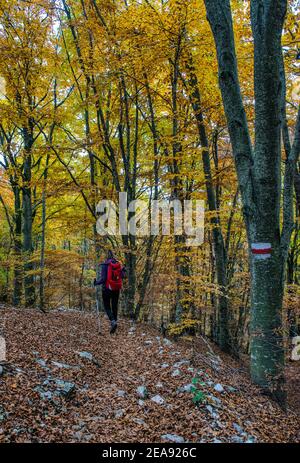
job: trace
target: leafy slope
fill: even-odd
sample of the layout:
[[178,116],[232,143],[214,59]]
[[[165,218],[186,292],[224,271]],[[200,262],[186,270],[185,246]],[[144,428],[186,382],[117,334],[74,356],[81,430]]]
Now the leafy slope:
[[[6,337],[8,361],[0,378],[0,442],[163,442],[167,434],[179,436],[186,442],[241,442],[245,441],[268,442],[299,442],[300,417],[293,412],[283,413],[278,406],[262,395],[250,382],[245,368],[230,358],[219,353],[212,355],[210,346],[200,338],[192,347],[186,342],[175,343],[166,341],[153,329],[144,325],[138,325],[134,330],[128,321],[121,320],[117,335],[109,336],[107,320],[102,319],[102,335],[97,334],[97,323],[94,315],[75,312],[54,312],[44,315],[32,310],[19,310],[1,307],[0,312],[1,325]],[[195,375],[201,379],[205,402],[197,407],[193,404],[191,392],[179,392],[181,387],[189,384]],[[75,384],[75,393],[67,397],[56,392],[54,382],[56,378]],[[138,386],[147,386],[148,397],[144,399],[138,397],[137,390]],[[164,399],[164,404],[158,404],[150,399],[158,395]],[[92,353],[93,359],[81,357],[79,351]]]

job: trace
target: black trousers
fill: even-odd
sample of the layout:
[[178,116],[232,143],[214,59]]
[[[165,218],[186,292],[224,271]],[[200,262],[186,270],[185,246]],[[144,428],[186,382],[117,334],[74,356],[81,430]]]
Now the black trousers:
[[118,313],[118,303],[120,291],[113,291],[109,289],[105,288],[102,292],[102,293],[104,308],[110,321],[114,320],[117,321]]

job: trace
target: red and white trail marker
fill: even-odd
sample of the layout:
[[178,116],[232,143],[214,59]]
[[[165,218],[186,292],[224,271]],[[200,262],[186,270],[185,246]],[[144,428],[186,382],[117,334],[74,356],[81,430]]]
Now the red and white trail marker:
[[254,258],[254,259],[259,260],[263,260],[267,259],[271,257],[272,248],[271,243],[252,243],[251,246],[251,251]]

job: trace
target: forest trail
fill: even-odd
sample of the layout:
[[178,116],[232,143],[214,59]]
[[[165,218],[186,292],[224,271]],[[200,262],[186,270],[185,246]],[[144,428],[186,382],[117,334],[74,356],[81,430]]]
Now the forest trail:
[[[194,347],[186,341],[176,342],[164,339],[155,329],[145,325],[132,326],[128,320],[121,320],[117,334],[110,336],[108,321],[102,318],[102,336],[97,333],[97,321],[95,315],[71,311],[52,311],[45,315],[35,310],[15,309],[0,307],[0,333],[5,335],[7,346],[7,362],[0,371],[0,442],[172,442],[299,442],[300,418],[292,411],[284,414],[276,404],[260,394],[259,390],[251,384],[246,369],[240,364],[213,348],[215,355],[211,354],[209,344],[200,339],[194,340]],[[192,400],[194,394],[190,390],[190,385],[194,377],[200,378],[203,402],[196,407]]]

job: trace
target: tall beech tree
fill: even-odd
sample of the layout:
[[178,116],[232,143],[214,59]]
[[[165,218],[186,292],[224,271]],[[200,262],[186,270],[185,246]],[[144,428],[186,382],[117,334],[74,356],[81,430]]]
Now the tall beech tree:
[[[295,166],[300,152],[300,121],[299,112],[293,147],[286,156],[283,188],[281,178],[281,102],[284,85],[281,72],[282,49],[281,40],[287,6],[287,0],[251,0],[251,22],[254,44],[255,135],[255,142],[253,147],[251,140],[239,82],[230,0],[205,0],[207,15],[215,41],[219,70],[219,81],[233,152],[243,204],[243,213],[247,231],[251,274],[251,372],[253,380],[269,393],[273,394],[282,405],[285,401],[284,380],[284,357],[282,307],[285,270],[290,239],[293,228],[293,189]],[[271,247],[270,254],[253,254],[255,248],[267,248]],[[281,212],[283,216],[283,223],[281,227]]]

